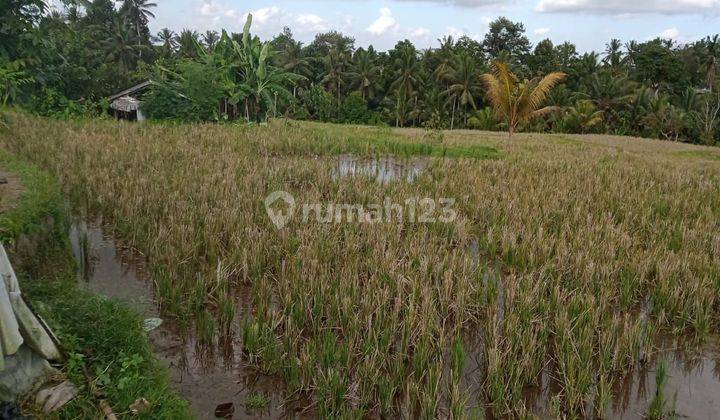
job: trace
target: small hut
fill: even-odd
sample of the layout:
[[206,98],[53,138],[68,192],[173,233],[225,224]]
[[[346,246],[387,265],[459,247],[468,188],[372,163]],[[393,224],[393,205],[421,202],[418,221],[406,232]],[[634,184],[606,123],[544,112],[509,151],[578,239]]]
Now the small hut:
[[124,119],[132,121],[143,121],[145,118],[141,111],[141,98],[144,91],[153,83],[149,80],[129,88],[109,97],[108,99],[110,103],[110,111],[113,116],[118,119]]

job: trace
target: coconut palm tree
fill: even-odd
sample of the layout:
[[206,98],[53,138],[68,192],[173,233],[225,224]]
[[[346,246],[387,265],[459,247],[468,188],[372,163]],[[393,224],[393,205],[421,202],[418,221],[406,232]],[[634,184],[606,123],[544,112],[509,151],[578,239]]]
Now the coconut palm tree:
[[159,31],[155,37],[156,42],[162,43],[162,48],[164,53],[168,55],[176,49],[177,45],[176,38],[176,34],[171,30],[167,28],[164,28],[160,31]]
[[177,35],[175,40],[178,47],[177,52],[180,57],[189,58],[194,58],[198,57],[198,50],[200,43],[200,36],[198,32],[193,30],[188,29],[184,29]]
[[400,55],[395,61],[395,78],[390,86],[390,90],[394,91],[396,122],[396,126],[404,126],[405,118],[403,116],[412,111],[404,112],[410,102],[414,102],[413,109],[417,102],[417,95],[416,88],[421,82],[419,75],[421,69],[421,65],[414,49],[408,49],[406,48],[401,50]]
[[129,21],[134,23],[136,32],[139,57],[142,58],[142,50],[140,47],[142,42],[141,27],[146,26],[150,18],[155,18],[155,15],[150,10],[150,8],[157,7],[156,3],[149,2],[148,0],[125,0],[123,7],[124,11],[123,12],[124,16],[129,19]]
[[275,62],[277,66],[291,73],[305,77],[309,77],[312,72],[310,59],[304,55],[302,43],[291,39],[292,42],[286,42],[275,58]]
[[133,68],[139,57],[139,51],[143,46],[136,48],[133,44],[133,36],[132,31],[122,19],[116,19],[113,25],[113,29],[110,36],[107,39],[103,40],[101,44],[106,55],[106,59],[117,64],[120,70],[124,73],[129,71]]
[[452,65],[455,58],[454,47],[454,41],[451,35],[439,39],[440,47],[434,51],[438,61],[433,72],[433,77],[436,82],[441,83],[448,82],[453,71],[453,67]]
[[203,43],[208,51],[212,51],[220,38],[218,32],[211,30],[207,30],[202,36]]
[[333,93],[336,99],[337,111],[339,117],[341,102],[341,96],[343,87],[346,83],[346,71],[348,63],[352,54],[352,47],[344,41],[332,46],[326,56],[319,58],[325,69],[325,75],[321,81],[326,90]]
[[579,131],[582,133],[586,133],[603,122],[604,112],[597,109],[591,100],[578,100],[574,106],[568,108],[565,118],[565,123],[568,128],[574,131]]
[[347,75],[350,79],[354,89],[361,93],[363,100],[367,100],[374,93],[380,74],[380,68],[376,63],[372,52],[361,48],[355,54],[354,60]]
[[[482,87],[479,77],[479,72],[475,61],[468,54],[462,54],[453,59],[452,69],[450,76],[451,85],[444,93],[453,100],[453,114],[451,120],[451,129],[453,129],[456,104],[459,104],[466,111],[468,106],[471,106],[473,110],[477,109],[477,99],[481,95]],[[467,125],[467,111],[465,113],[465,122]]]
[[618,68],[622,64],[623,58],[623,54],[621,50],[622,44],[619,39],[613,39],[606,45],[605,54],[605,58],[603,59],[603,63],[608,66],[614,69]]
[[486,94],[498,118],[506,122],[510,139],[520,124],[525,124],[535,117],[543,116],[558,109],[552,106],[540,108],[545,99],[554,86],[564,79],[565,74],[561,72],[552,72],[541,79],[536,78],[519,82],[517,77],[509,70],[507,63],[495,60],[492,64],[492,72],[479,76],[486,88]]

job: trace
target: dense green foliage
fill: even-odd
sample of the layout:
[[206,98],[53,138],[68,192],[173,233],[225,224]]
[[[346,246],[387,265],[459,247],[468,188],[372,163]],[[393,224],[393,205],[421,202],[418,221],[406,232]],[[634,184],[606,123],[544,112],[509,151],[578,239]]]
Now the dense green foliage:
[[568,76],[541,105],[557,107],[560,112],[520,124],[519,129],[549,132],[587,132],[638,135],[715,145],[719,137],[720,105],[715,76],[720,39],[717,35],[682,45],[662,38],[642,42],[611,39],[603,52],[580,53],[570,41],[555,46],[548,38],[533,46],[525,35],[525,25],[502,17],[491,23],[484,40],[443,38],[438,47],[419,51],[409,40],[400,41],[390,51],[378,52],[372,46],[356,48],[354,39],[337,32],[319,33],[308,46],[296,40],[288,28],[266,43],[249,34],[250,20],[242,33],[198,32],[186,29],[177,34],[167,28],[151,37],[147,25],[154,4],[141,0],[125,0],[117,11],[109,0],[94,0],[81,7],[70,4],[62,12],[48,11],[40,0],[21,0],[0,11],[1,32],[9,34],[0,51],[0,97],[3,103],[19,103],[39,113],[65,116],[100,114],[99,100],[139,80],[152,79],[155,83],[144,106],[148,116],[161,119],[204,120],[241,119],[258,122],[276,116],[324,121],[425,127],[428,121],[445,128],[508,129],[485,109],[490,105],[479,76],[488,71],[493,60],[505,61],[520,82],[559,71]]
[[[140,318],[124,305],[79,289],[72,274],[66,280],[44,281],[23,281],[21,288],[59,337],[69,355],[69,359],[64,366],[64,371],[74,383],[82,385],[87,382],[82,369],[86,369],[103,391],[111,407],[118,413],[125,411],[138,398],[146,398],[150,404],[147,411],[139,413],[137,417],[146,419],[165,418],[181,419],[191,417],[186,403],[170,389],[166,371],[158,363],[154,357]],[[83,385],[83,393],[60,411],[59,419],[93,418],[99,415],[97,403],[87,386]]]

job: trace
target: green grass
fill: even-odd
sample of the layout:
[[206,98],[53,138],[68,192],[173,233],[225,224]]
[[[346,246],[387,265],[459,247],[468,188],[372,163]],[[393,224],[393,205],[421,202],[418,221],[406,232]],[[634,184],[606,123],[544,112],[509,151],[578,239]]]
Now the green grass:
[[313,123],[285,122],[287,124],[296,125],[306,132],[304,137],[307,141],[295,141],[275,142],[272,146],[272,152],[284,154],[294,154],[335,155],[339,154],[374,155],[393,155],[402,157],[423,156],[456,158],[485,159],[498,159],[503,156],[498,150],[490,146],[473,144],[464,146],[448,145],[418,140],[397,133],[387,128],[360,127]]
[[549,135],[545,137],[545,140],[554,144],[568,146],[573,147],[578,149],[582,149],[586,146],[584,143],[576,139],[574,139],[568,136],[562,135]]
[[0,242],[10,242],[20,235],[36,232],[41,228],[41,222],[48,216],[58,220],[63,219],[59,216],[63,211],[63,201],[61,191],[55,179],[48,173],[39,169],[35,165],[29,164],[19,160],[7,152],[0,150],[0,168],[18,176],[24,189],[23,193],[17,203],[7,212],[0,214]]
[[[115,413],[127,412],[129,407],[137,398],[144,397],[152,404],[149,411],[139,414],[138,418],[190,418],[187,403],[170,390],[166,372],[155,360],[146,335],[142,330],[141,319],[125,305],[96,296],[78,287],[69,250],[67,215],[60,187],[53,176],[0,150],[0,168],[19,177],[24,190],[10,210],[0,215],[0,242],[6,244],[20,280],[23,293],[57,334],[68,357],[61,369],[81,390],[80,395],[52,418],[100,418],[97,402],[90,391],[83,370],[87,370],[104,393]],[[23,234],[37,245],[28,249],[9,246]],[[33,407],[25,403],[25,409],[32,411]],[[52,220],[48,228],[47,219]]]
[[706,150],[689,150],[687,151],[682,151],[673,153],[673,155],[681,157],[699,158],[709,160],[720,161],[720,154],[712,151]]
[[245,404],[247,409],[253,410],[262,409],[266,407],[268,403],[267,399],[263,394],[255,393],[248,396]]
[[58,417],[70,419],[99,417],[97,402],[92,396],[83,373],[83,366],[97,382],[115,413],[124,413],[137,398],[144,397],[150,402],[150,410],[135,417],[151,419],[178,419],[191,417],[186,403],[170,389],[166,371],[156,361],[138,315],[124,305],[79,289],[75,284],[74,277],[70,276],[67,280],[51,281],[26,280],[21,282],[22,290],[58,336],[69,356],[62,370],[70,380],[81,387],[81,395],[59,411]]

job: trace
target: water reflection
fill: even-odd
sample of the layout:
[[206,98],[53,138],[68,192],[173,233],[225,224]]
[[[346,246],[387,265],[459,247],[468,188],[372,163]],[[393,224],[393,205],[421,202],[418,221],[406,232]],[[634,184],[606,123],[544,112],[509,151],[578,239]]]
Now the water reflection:
[[[280,378],[261,375],[246,366],[242,356],[239,328],[241,322],[235,320],[230,336],[215,339],[211,346],[199,343],[193,332],[182,331],[172,322],[165,322],[149,334],[157,357],[170,370],[171,384],[191,405],[193,411],[198,418],[214,418],[214,411],[219,404],[233,403],[236,418],[249,417],[282,418],[312,417],[312,411],[301,411],[310,402],[290,403],[284,401],[284,383]],[[668,379],[664,391],[680,416],[696,419],[715,419],[720,411],[720,347],[716,339],[693,356],[677,349],[677,342],[664,340],[657,345],[662,349],[649,358],[647,363],[639,365],[615,387],[611,404],[606,413],[607,418],[642,419],[655,395],[655,368],[661,358],[667,362]],[[146,317],[157,316],[151,285],[143,259],[122,246],[102,229],[101,221],[90,224],[80,220],[72,225],[70,233],[71,246],[79,265],[79,279],[89,290],[108,297],[125,301]],[[482,398],[485,366],[481,340],[476,336],[467,347],[467,357],[461,382],[470,397],[468,404],[471,413],[481,412],[490,415]],[[555,379],[555,367],[549,362],[542,371],[539,386],[525,389],[524,400],[529,410],[543,417],[550,417],[550,398],[562,391]],[[482,282],[498,287],[498,315],[501,322],[505,310],[502,271],[486,267]],[[263,394],[270,403],[261,411],[248,412],[243,408],[247,397],[256,393]],[[240,292],[236,312],[240,316],[246,315],[250,309],[249,294]],[[477,242],[471,242],[467,249],[476,266],[480,265],[481,257]],[[380,171],[387,180],[387,171]]]
[[[284,397],[284,382],[279,378],[262,375],[247,367],[242,356],[239,328],[241,324],[238,319],[233,324],[234,330],[226,337],[216,337],[213,344],[200,344],[192,329],[184,331],[171,321],[166,321],[148,334],[159,361],[169,369],[172,387],[189,402],[196,417],[202,419],[213,419],[216,407],[221,404],[233,403],[235,417],[295,418],[300,416],[301,404],[286,403]],[[158,316],[158,309],[154,303],[152,285],[142,258],[124,247],[103,230],[101,221],[89,224],[84,221],[77,221],[71,226],[70,235],[71,246],[79,267],[79,279],[86,288],[98,294],[125,302],[145,317]],[[246,399],[250,394],[262,394],[268,402],[267,407],[261,410],[247,411],[244,407]],[[246,314],[249,308],[249,302],[240,298],[236,314]]]
[[333,179],[338,179],[348,177],[365,177],[373,179],[382,184],[398,180],[403,180],[407,182],[413,182],[421,175],[425,168],[427,161],[422,159],[408,159],[402,160],[391,156],[387,156],[375,158],[361,158],[350,155],[344,155],[339,157],[338,164],[336,170],[333,174]]

